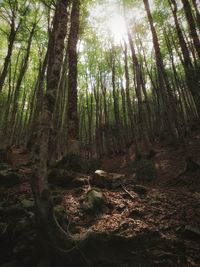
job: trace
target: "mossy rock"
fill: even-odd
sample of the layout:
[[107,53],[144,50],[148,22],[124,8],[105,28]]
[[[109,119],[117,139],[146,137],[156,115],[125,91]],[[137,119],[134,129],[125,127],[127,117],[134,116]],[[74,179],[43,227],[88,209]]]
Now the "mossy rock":
[[106,187],[106,180],[108,180],[108,178],[109,174],[106,172],[102,170],[96,170],[90,180],[90,183],[94,186],[96,186],[102,188]]
[[111,189],[115,189],[121,186],[124,182],[126,177],[124,176],[126,175],[115,173],[108,173],[102,170],[96,170],[94,174],[91,178],[91,184],[101,188],[104,187]]
[[101,190],[97,188],[92,188],[92,189],[85,193],[85,195],[83,197],[83,208],[86,212],[91,213],[97,213],[101,210],[104,203],[104,198],[103,194]]
[[124,183],[126,178],[124,174],[110,173],[110,176],[107,182],[107,187],[111,189],[115,189],[119,187]]

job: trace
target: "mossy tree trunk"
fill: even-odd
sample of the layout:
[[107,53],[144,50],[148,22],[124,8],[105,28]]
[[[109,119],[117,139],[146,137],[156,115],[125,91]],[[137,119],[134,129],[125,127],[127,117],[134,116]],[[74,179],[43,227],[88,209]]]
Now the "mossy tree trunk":
[[48,187],[47,174],[47,164],[50,151],[49,148],[49,143],[53,118],[53,114],[55,107],[58,88],[62,66],[64,49],[64,42],[67,30],[67,9],[68,1],[64,0],[58,0],[53,21],[53,28],[49,40],[49,54],[47,76],[47,90],[43,99],[42,109],[39,116],[39,122],[37,132],[37,141],[33,144],[32,151],[32,155],[34,163],[33,169],[32,186],[35,201],[36,211],[36,216],[38,224],[39,234],[42,240],[44,240],[52,246],[56,246],[57,241],[61,242],[64,237],[63,232],[57,223],[54,217],[53,208]]

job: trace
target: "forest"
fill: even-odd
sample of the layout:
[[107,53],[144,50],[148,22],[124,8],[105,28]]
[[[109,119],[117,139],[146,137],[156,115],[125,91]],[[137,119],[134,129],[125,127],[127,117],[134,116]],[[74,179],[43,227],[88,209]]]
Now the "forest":
[[0,0],[0,267],[155,267],[200,267],[200,0]]

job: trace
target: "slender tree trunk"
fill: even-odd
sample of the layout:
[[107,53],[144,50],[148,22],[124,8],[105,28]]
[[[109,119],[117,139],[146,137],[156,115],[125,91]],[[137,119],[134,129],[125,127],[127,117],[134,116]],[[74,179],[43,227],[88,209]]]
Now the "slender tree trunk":
[[182,1],[185,14],[188,24],[191,37],[193,41],[199,60],[200,58],[200,41],[198,36],[194,19],[192,12],[191,6],[188,0],[180,0]]
[[10,32],[8,38],[8,47],[7,54],[5,58],[2,71],[0,75],[0,92],[2,91],[3,87],[8,71],[9,64],[11,59],[13,48],[16,37],[19,28],[18,26],[15,30],[15,19],[16,18],[12,17],[12,21],[10,27]]
[[196,16],[196,20],[199,31],[200,31],[200,12],[198,8],[197,1],[198,0],[192,0],[193,5],[195,10]]
[[159,88],[161,96],[162,103],[164,110],[164,119],[166,120],[168,128],[171,134],[171,137],[176,141],[178,141],[178,134],[181,139],[181,133],[178,133],[179,131],[179,127],[177,121],[178,120],[177,115],[176,109],[173,97],[167,79],[164,66],[157,35],[153,21],[152,15],[150,9],[148,0],[143,0],[145,7],[152,34],[154,47],[156,58],[156,62],[158,74],[159,84]]
[[68,103],[67,107],[68,129],[68,150],[77,153],[78,151],[79,129],[79,125],[77,105],[78,98],[77,93],[77,62],[78,60],[77,45],[79,34],[79,28],[80,6],[80,0],[74,0],[73,2],[71,16],[71,25],[68,42],[68,62],[69,60],[68,67]]
[[191,60],[188,48],[183,35],[178,21],[177,12],[177,5],[175,0],[169,0],[171,4],[171,8],[173,13],[174,21],[175,21],[176,29],[179,40],[180,45],[183,57],[183,65],[185,72],[186,78],[186,82],[189,89],[194,99],[199,117],[200,117],[200,92],[198,82],[197,75]]
[[40,111],[42,106],[42,102],[44,93],[44,87],[45,75],[47,67],[48,59],[48,51],[47,51],[44,58],[43,62],[38,74],[38,77],[35,90],[35,100],[33,103],[34,107],[31,105],[30,109],[31,108],[28,126],[30,133],[31,134],[27,133],[28,137],[27,148],[29,148],[37,141],[35,140],[37,137],[37,127],[39,116]]
[[36,142],[33,144],[32,153],[34,164],[34,172],[32,178],[32,187],[35,199],[36,211],[39,233],[42,240],[48,242],[52,247],[52,252],[56,249],[58,245],[63,244],[63,239],[66,240],[66,237],[56,221],[53,212],[53,205],[49,193],[47,177],[47,166],[49,150],[49,144],[51,129],[53,121],[53,113],[55,108],[57,92],[59,83],[63,59],[64,47],[64,42],[67,30],[67,8],[68,2],[65,0],[58,0],[57,3],[53,23],[53,29],[49,41],[50,42],[49,59],[48,71],[47,82],[47,90],[44,96],[42,109],[40,115]]
[[127,130],[127,118],[126,105],[125,90],[123,85],[123,81],[121,81],[121,95],[122,103],[123,119],[123,124],[125,129]]
[[117,152],[121,151],[122,147],[121,142],[121,136],[120,121],[119,106],[118,95],[116,87],[116,73],[115,60],[114,55],[111,55],[112,59],[111,58],[112,70],[112,88],[113,96],[114,112],[115,122],[116,134],[117,144],[116,142],[116,147],[114,148],[116,152]]
[[92,153],[92,131],[93,125],[92,121],[93,117],[93,94],[90,92],[88,92],[88,78],[86,73],[86,97],[87,109],[88,125],[88,149],[89,157],[91,157]]
[[129,76],[128,59],[127,45],[125,42],[124,59],[125,67],[125,71],[126,89],[126,97],[128,113],[129,122],[130,122],[132,138],[134,143],[136,156],[137,158],[139,154],[138,142],[137,137],[138,139],[138,135],[137,130],[135,126],[134,115],[133,109],[131,101],[130,92],[130,80]]
[[34,24],[30,33],[26,50],[26,53],[22,62],[20,72],[18,77],[14,94],[14,97],[13,102],[14,100],[13,107],[11,116],[11,120],[10,122],[13,128],[12,127],[11,138],[11,143],[14,135],[14,129],[16,117],[18,109],[18,104],[20,93],[20,88],[24,77],[28,67],[28,63],[30,52],[32,41],[35,30],[36,24]]
[[[132,62],[133,72],[135,79],[135,90],[138,103],[138,126],[139,136],[141,137],[141,141],[144,142],[147,151],[149,150],[150,146],[149,138],[147,132],[147,128],[146,117],[144,112],[142,96],[143,78],[142,72],[141,69],[141,65],[136,54],[136,53],[132,38],[129,28],[127,19],[125,11],[124,11],[124,15],[128,34],[128,38],[131,51],[132,58]],[[125,10],[125,2],[124,4],[124,8]]]

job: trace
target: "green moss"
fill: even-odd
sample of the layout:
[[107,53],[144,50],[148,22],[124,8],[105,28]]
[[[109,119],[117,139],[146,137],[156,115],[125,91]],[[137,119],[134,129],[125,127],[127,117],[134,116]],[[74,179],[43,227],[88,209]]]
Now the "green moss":
[[101,211],[101,209],[103,205],[104,201],[104,197],[102,191],[100,189],[96,188],[92,188],[92,189],[85,193],[84,197],[83,206],[84,210],[89,213],[95,213]]

